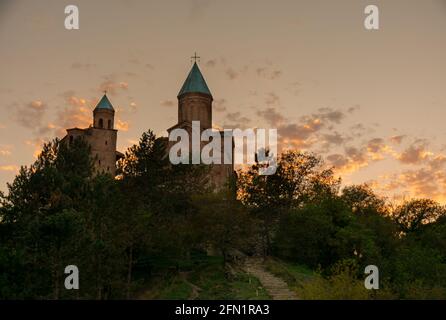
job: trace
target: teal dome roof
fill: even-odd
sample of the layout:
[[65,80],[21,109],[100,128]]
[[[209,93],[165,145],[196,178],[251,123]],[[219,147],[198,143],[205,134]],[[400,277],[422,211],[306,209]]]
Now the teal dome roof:
[[179,96],[180,96],[186,93],[201,93],[209,95],[212,97],[212,95],[200,70],[196,62],[195,62],[182,87],[178,95]]
[[111,103],[105,93],[104,95],[99,102],[96,107],[95,110],[100,109],[104,109],[114,111],[114,109]]

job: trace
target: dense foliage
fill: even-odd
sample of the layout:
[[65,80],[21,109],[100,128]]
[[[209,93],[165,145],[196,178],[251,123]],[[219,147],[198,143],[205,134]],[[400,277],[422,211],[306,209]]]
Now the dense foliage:
[[[446,221],[445,208],[430,200],[417,198],[394,206],[376,195],[367,185],[349,186],[340,191],[340,181],[315,155],[288,151],[279,157],[276,175],[259,176],[259,164],[237,174],[237,197],[230,191],[214,192],[207,178],[208,166],[170,165],[166,157],[165,142],[149,131],[143,134],[138,144],[130,147],[119,162],[117,179],[94,171],[94,159],[90,158],[89,146],[80,138],[67,145],[56,140],[45,145],[38,159],[29,167],[23,167],[8,188],[7,194],[0,194],[0,299],[110,299],[135,297],[142,287],[169,274],[180,274],[184,268],[194,271],[194,257],[209,254],[220,256],[224,267],[236,256],[259,254],[272,256],[317,270],[329,283],[336,284],[347,275],[354,284],[364,277],[363,270],[366,265],[373,264],[379,266],[382,282],[391,298],[446,298]],[[80,270],[80,290],[65,290],[64,285],[64,267],[75,264]],[[348,265],[348,272],[341,266]],[[309,292],[320,292],[313,288]]]

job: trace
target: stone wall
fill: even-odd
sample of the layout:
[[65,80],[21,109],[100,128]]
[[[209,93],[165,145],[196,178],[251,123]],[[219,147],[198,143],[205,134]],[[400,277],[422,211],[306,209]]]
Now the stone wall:
[[117,130],[109,129],[90,128],[91,134],[87,135],[86,137],[91,146],[91,151],[93,158],[98,157],[95,161],[95,165],[97,172],[102,172],[109,173],[114,177],[116,173],[116,154],[117,134]]
[[95,170],[97,173],[102,172],[109,173],[114,177],[116,173],[116,157],[117,135],[117,130],[111,129],[103,129],[90,127],[86,129],[81,129],[75,128],[67,130],[67,136],[68,142],[80,136],[84,137],[91,147],[91,155],[94,160]]

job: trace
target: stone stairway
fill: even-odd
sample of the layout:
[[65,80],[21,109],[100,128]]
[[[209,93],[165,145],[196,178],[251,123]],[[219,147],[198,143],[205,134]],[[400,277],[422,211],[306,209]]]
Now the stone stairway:
[[254,258],[247,258],[244,267],[245,271],[249,273],[258,278],[262,285],[266,290],[273,300],[297,300],[298,298],[296,294],[288,288],[288,285],[281,279],[266,270],[263,264],[262,259]]

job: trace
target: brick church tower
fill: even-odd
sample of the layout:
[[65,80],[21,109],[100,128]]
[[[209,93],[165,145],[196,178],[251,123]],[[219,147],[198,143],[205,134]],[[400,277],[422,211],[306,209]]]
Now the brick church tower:
[[195,62],[178,95],[178,123],[197,121],[200,121],[201,130],[212,128],[212,105],[213,97],[200,71],[196,62]]
[[75,128],[67,129],[67,134],[62,140],[62,142],[70,142],[79,137],[83,137],[91,145],[91,154],[95,161],[95,169],[96,173],[108,173],[115,177],[116,171],[116,161],[123,155],[116,150],[117,142],[117,134],[118,130],[114,129],[114,121],[115,111],[111,103],[106,94],[104,95],[93,111],[93,125],[88,128],[83,129],[79,128]]
[[[196,62],[195,62],[177,96],[178,102],[178,123],[167,130],[169,134],[172,130],[180,128],[187,130],[191,138],[192,121],[199,121],[201,132],[212,127],[212,107],[213,97],[199,68]],[[223,164],[224,154],[224,131],[213,130],[220,132],[221,142],[221,164],[212,164],[212,168],[210,174],[210,180],[218,190],[225,187],[229,181],[234,175],[234,164]],[[201,142],[201,149],[207,143]]]

